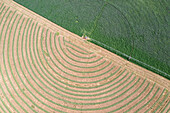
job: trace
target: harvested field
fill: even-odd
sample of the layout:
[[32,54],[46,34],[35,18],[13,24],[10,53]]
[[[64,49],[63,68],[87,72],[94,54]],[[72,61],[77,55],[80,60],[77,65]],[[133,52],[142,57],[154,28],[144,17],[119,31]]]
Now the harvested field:
[[7,112],[30,113],[37,112],[42,113],[46,112],[53,113],[63,112],[74,113],[91,113],[114,112],[119,113],[128,112],[132,113],[137,112],[142,113],[146,112],[153,113],[166,113],[170,111],[170,81],[156,74],[129,62],[118,56],[102,48],[91,43],[51,22],[29,10],[14,2],[9,0],[0,0],[0,77],[0,112],[4,113]]

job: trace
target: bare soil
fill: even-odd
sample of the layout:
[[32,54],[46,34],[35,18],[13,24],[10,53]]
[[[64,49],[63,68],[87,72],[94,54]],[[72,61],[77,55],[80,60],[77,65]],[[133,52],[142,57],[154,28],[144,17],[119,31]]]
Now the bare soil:
[[[0,24],[0,93],[0,112],[47,112],[52,112],[87,113],[118,112],[116,113],[125,112],[136,112],[134,111],[144,112],[148,110],[148,112],[166,112],[169,110],[170,92],[170,81],[154,73],[132,63],[94,44],[93,44],[57,25],[40,16],[18,4],[10,0],[0,0],[0,7],[4,2],[5,9],[0,16],[0,21],[3,20]],[[67,43],[72,49],[66,46],[63,41],[63,36],[66,41],[73,43],[71,44]],[[59,32],[59,36],[54,37],[56,32]],[[9,6],[10,7],[9,11],[5,12]],[[75,54],[76,55],[71,54],[68,49]],[[81,52],[74,51],[76,50]]]

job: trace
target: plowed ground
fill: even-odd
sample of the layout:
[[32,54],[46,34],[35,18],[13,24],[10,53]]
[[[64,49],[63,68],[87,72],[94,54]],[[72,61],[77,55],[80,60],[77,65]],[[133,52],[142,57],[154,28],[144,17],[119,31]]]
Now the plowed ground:
[[41,113],[46,112],[52,113],[56,112],[83,113],[93,113],[112,112],[123,113],[130,112],[132,113],[137,112],[141,113],[148,112],[157,112],[166,113],[170,111],[170,84],[169,80],[165,79],[160,76],[138,66],[129,62],[114,54],[104,49],[82,39],[78,36],[54,24],[40,16],[23,7],[12,1],[0,0],[0,112],[22,112],[20,113],[28,112],[30,113],[37,112]]

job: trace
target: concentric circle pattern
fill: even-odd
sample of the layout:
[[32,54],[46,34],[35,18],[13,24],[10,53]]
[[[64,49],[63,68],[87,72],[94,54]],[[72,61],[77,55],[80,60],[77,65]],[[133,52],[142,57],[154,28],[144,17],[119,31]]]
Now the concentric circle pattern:
[[[0,112],[30,113],[37,112],[41,113],[45,112],[54,113],[62,112],[75,113],[90,113],[113,112],[119,113],[128,112],[132,113],[137,112],[141,113],[148,112],[159,112],[166,113],[170,111],[169,90],[146,78],[141,77],[135,74],[135,71],[130,70],[123,67],[117,63],[107,58],[105,52],[98,54],[100,50],[88,49],[85,45],[89,46],[89,42],[74,38],[71,38],[68,31],[60,31],[62,30],[55,31],[49,26],[45,25],[31,16],[31,12],[24,13],[28,10],[13,2],[8,1],[0,2]],[[114,53],[108,53],[108,55],[112,54]]]

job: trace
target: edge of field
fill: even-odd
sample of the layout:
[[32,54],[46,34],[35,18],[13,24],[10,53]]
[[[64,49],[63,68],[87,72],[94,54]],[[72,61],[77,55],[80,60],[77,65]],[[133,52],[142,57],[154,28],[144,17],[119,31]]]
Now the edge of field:
[[129,70],[127,71],[134,72],[134,74],[143,78],[147,78],[150,82],[151,81],[155,82],[161,86],[166,88],[169,92],[170,90],[170,81],[167,79],[155,73],[137,65],[128,61],[117,55],[103,48],[85,40],[84,40],[79,36],[63,28],[62,27],[55,24],[43,17],[37,14],[21,5],[17,3],[12,0],[0,0],[8,4],[12,7],[16,9],[18,11],[25,14],[26,15],[32,19],[37,21],[44,27],[49,28],[55,32],[61,32],[61,36],[62,35],[71,39],[69,40],[73,40],[75,43],[77,42],[81,43],[83,47],[90,50],[95,52],[95,53],[100,55],[111,61],[112,61],[123,68],[125,68]]

